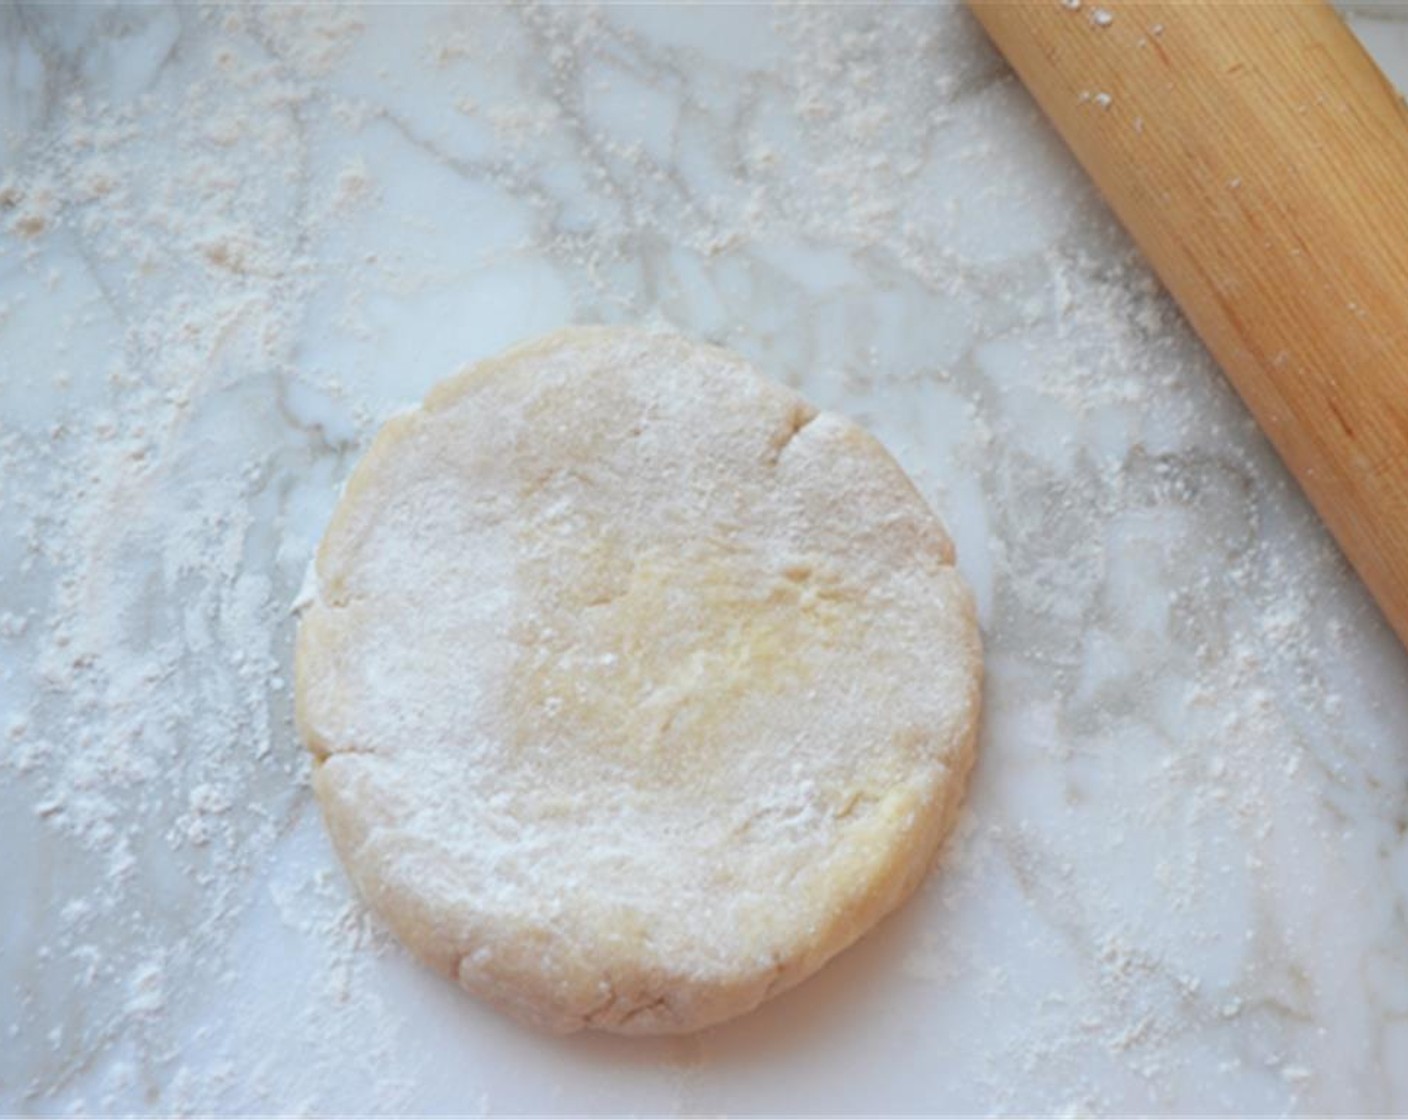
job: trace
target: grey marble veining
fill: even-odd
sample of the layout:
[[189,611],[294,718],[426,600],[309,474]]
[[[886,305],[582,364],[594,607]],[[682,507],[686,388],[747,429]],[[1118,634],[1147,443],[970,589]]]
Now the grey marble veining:
[[[0,9],[0,848],[0,1111],[961,1111],[1402,1112],[1408,1107],[1408,661],[1247,414],[967,13],[955,7],[477,6],[207,8],[165,3],[149,7],[23,6]],[[686,1040],[545,1039],[519,1030],[413,964],[358,906],[322,835],[290,718],[290,604],[341,482],[381,420],[462,364],[567,321],[646,322],[734,346],[820,404],[860,418],[895,452],[949,524],[979,600],[989,663],[982,753],[962,824],[916,900],[812,982],[738,1023]],[[1408,81],[1403,8],[1355,4],[1351,22],[1394,80]]]

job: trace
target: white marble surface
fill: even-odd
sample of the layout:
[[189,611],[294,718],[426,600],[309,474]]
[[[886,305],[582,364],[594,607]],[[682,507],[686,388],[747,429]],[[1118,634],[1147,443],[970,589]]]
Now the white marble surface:
[[[425,7],[208,9],[168,3],[130,9],[61,4],[0,9],[0,1000],[0,1112],[218,1111],[1039,1112],[1406,1112],[1408,1097],[1408,661],[1210,362],[964,11],[950,7]],[[663,324],[738,348],[815,399],[867,422],[901,458],[949,522],[981,606],[990,664],[982,754],[959,833],[913,904],[803,988],[737,1023],[687,1040],[545,1039],[515,1027],[411,963],[357,905],[323,838],[289,715],[290,602],[340,482],[380,421],[461,363],[570,320]],[[1403,6],[1360,4],[1352,23],[1397,82],[1408,83],[1408,27]],[[1106,0],[1117,21],[1138,21],[1138,6]]]

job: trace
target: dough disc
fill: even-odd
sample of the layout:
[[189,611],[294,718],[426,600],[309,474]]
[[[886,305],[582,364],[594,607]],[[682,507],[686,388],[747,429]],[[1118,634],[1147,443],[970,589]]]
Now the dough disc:
[[298,722],[315,760],[313,783],[335,846],[362,895],[417,956],[524,1020],[559,1032],[590,1026],[628,1033],[684,1032],[740,1014],[804,978],[853,941],[913,891],[953,818],[972,759],[982,661],[974,610],[944,529],[879,442],[848,420],[816,410],[730,353],[667,336],[605,328],[565,330],[442,382],[418,410],[388,422],[353,475],[316,556],[316,593],[302,615],[297,642]]

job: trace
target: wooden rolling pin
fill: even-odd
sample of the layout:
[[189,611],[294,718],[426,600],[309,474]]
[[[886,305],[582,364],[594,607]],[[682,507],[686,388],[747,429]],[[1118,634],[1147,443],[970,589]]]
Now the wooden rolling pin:
[[1097,184],[1277,448],[1403,641],[1408,646],[1408,109],[1336,13],[1318,0],[1255,3],[1059,0],[969,0],[974,13]]

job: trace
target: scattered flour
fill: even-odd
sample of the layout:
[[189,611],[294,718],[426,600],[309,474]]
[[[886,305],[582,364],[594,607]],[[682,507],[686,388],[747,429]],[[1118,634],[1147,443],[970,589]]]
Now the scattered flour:
[[[0,640],[26,704],[6,715],[1,769],[36,819],[35,848],[52,898],[0,997],[7,1034],[37,1039],[9,1052],[41,1075],[23,1084],[0,1058],[0,1085],[13,1108],[61,1100],[67,1110],[284,1111],[296,1105],[287,1076],[262,1082],[258,1070],[220,1070],[221,1059],[186,1065],[187,1043],[221,1027],[214,1007],[193,1007],[190,991],[237,1008],[246,978],[230,970],[231,948],[256,904],[271,855],[311,818],[301,756],[292,738],[286,685],[287,602],[304,558],[284,553],[290,530],[279,491],[297,475],[329,476],[311,461],[329,448],[283,404],[281,382],[322,383],[321,373],[297,368],[297,328],[317,280],[305,247],[318,230],[297,113],[311,95],[305,80],[325,71],[355,40],[359,23],[316,8],[239,13],[188,10],[187,36],[215,54],[215,74],[117,106],[77,90],[55,93],[53,126],[31,132],[0,189],[0,259],[48,278],[29,291],[30,312],[75,335],[72,371],[24,362],[7,379],[0,433],[0,514],[20,531],[19,551],[0,576]],[[345,1000],[314,1004],[291,1024],[309,1108],[336,1099],[340,1041],[358,1037],[376,1049],[398,1029],[394,1013],[367,1020]],[[353,987],[375,954],[366,938],[348,939],[348,901],[339,890],[339,912],[310,904],[296,919],[299,935],[319,945],[317,967]],[[327,191],[336,210],[355,208],[375,187],[365,164],[353,160]],[[43,265],[45,247],[66,234],[80,243],[73,275]],[[346,1107],[394,1109],[408,1086],[387,1081]],[[26,424],[23,393],[58,401],[53,420]],[[289,61],[260,54],[259,42],[283,41]],[[152,128],[166,133],[158,162],[144,136]]]
[[[19,531],[0,543],[0,807],[23,846],[5,881],[40,920],[0,963],[0,1103],[20,1111],[386,1111],[414,1107],[419,1056],[396,1045],[407,1010],[378,996],[377,978],[393,949],[331,869],[278,881],[285,851],[320,837],[289,715],[289,612],[331,495],[386,409],[304,353],[309,321],[370,338],[377,296],[437,287],[415,260],[367,250],[361,267],[333,277],[319,246],[391,196],[397,171],[359,154],[359,139],[379,129],[525,208],[524,244],[549,260],[577,319],[661,320],[733,345],[832,406],[874,423],[946,515],[964,494],[980,514],[949,517],[983,600],[992,675],[989,723],[968,817],[917,911],[936,930],[910,941],[906,983],[926,986],[938,1007],[991,1008],[1003,1029],[944,1020],[930,1040],[986,1088],[973,1111],[1210,1111],[1219,1096],[1188,1097],[1187,1054],[1215,1050],[1207,1081],[1239,1092],[1227,1107],[1392,1110],[1371,1028],[1333,992],[1363,988],[1362,959],[1402,971],[1403,933],[1352,893],[1401,857],[1404,789],[1396,647],[1234,398],[968,19],[955,9],[782,8],[767,21],[777,57],[744,72],[657,46],[607,12],[560,5],[451,9],[409,51],[447,84],[416,92],[454,124],[421,132],[399,85],[363,61],[375,12],[325,7],[131,9],[95,26],[84,56],[101,61],[107,34],[160,45],[149,88],[117,97],[102,72],[72,68],[44,29],[23,32],[55,76],[40,116],[10,139],[0,191],[0,265],[12,273],[0,319],[16,367],[0,376],[0,516]],[[659,147],[601,125],[589,95],[630,77],[680,92]],[[307,951],[289,973],[249,949],[261,920]],[[722,1040],[700,1043],[683,1091],[708,1112],[711,1065],[728,1055]],[[1370,1057],[1339,1077],[1316,1060],[1321,1026]],[[249,984],[292,994],[277,1022],[240,1017]],[[487,79],[505,60],[534,96],[510,100]],[[972,215],[996,210],[1005,220],[976,242]],[[313,319],[338,282],[341,318]]]

